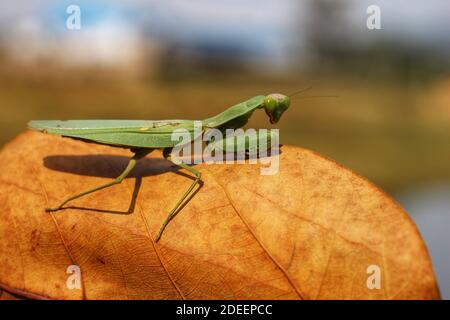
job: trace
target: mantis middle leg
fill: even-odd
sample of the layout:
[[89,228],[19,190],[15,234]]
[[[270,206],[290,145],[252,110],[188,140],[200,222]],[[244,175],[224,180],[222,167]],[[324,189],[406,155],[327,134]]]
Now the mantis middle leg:
[[[166,218],[159,230],[155,240],[157,242],[159,241],[164,231],[168,224],[174,217],[178,212],[178,210],[185,200],[191,193],[196,185],[200,182],[201,176],[201,172],[183,163],[174,163],[182,168],[187,170],[192,173],[196,177],[192,183],[181,198],[177,203]],[[163,154],[165,158],[172,162],[173,162],[169,153],[169,149],[165,149]]]

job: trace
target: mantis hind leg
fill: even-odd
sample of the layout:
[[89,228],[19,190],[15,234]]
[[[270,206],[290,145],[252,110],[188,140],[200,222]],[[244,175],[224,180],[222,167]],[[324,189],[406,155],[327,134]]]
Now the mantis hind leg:
[[[168,224],[175,216],[178,212],[179,209],[185,200],[191,193],[196,185],[200,183],[201,176],[201,172],[183,163],[175,163],[180,167],[187,170],[193,174],[195,178],[193,182],[180,199],[175,206],[170,212],[161,226],[155,239],[156,243],[160,240],[161,236]],[[164,149],[164,157],[173,163],[169,151],[172,149]]]
[[48,212],[52,212],[60,210],[69,202],[100,190],[110,187],[114,185],[119,184],[129,175],[136,165],[137,161],[145,156],[153,150],[151,149],[133,149],[134,155],[129,161],[127,166],[123,172],[116,178],[111,182],[102,185],[67,198],[61,204],[54,208],[47,208],[46,211]]

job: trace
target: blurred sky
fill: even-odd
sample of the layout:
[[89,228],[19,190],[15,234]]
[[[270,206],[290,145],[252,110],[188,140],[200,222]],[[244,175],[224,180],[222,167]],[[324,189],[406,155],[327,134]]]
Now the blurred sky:
[[[303,48],[304,63],[308,63],[308,18],[312,14],[313,0],[254,0],[240,1],[194,0],[189,2],[180,0],[152,1],[117,1],[85,0],[79,1],[17,0],[0,2],[0,34],[6,54],[22,61],[40,59],[44,57],[54,57],[68,64],[86,64],[127,65],[137,60],[143,46],[172,46],[210,52],[230,52],[245,58],[258,60],[268,67],[288,67],[293,49]],[[335,21],[321,21],[320,27],[335,28],[344,45],[365,46],[383,38],[409,47],[430,50],[440,50],[448,56],[450,45],[448,30],[450,30],[450,2],[446,0],[432,0],[412,3],[406,0],[388,1],[347,0],[338,2],[343,17],[338,25],[332,25]],[[64,23],[67,17],[66,9],[69,4],[80,5],[82,16],[82,30],[69,33]],[[366,25],[366,7],[371,4],[380,5],[382,17],[382,30],[368,32]]]
[[[230,49],[249,56],[266,56],[271,59],[282,56],[292,38],[292,25],[295,2],[290,0],[272,1],[230,1],[224,2],[200,0],[187,2],[183,1],[130,1],[126,3],[117,1],[87,1],[21,1],[0,3],[0,25],[6,51],[17,59],[32,60],[47,55],[66,56],[67,63],[73,63],[73,58],[79,63],[124,63],[125,58],[130,59],[136,58],[135,54],[143,44],[158,45],[173,44],[190,47]],[[69,4],[80,5],[82,17],[82,30],[68,33],[65,22],[68,16],[65,11]],[[246,27],[242,29],[242,21]]]

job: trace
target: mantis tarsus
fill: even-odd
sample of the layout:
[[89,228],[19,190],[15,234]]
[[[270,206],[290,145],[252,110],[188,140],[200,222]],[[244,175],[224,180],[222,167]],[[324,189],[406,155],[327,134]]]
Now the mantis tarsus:
[[[36,130],[45,133],[124,148],[130,148],[134,154],[124,171],[115,179],[111,182],[69,197],[56,207],[45,209],[49,212],[61,210],[68,202],[120,183],[128,176],[135,166],[137,161],[145,156],[155,149],[162,149],[164,157],[171,161],[170,152],[177,142],[170,138],[175,129],[185,129],[194,135],[194,120],[159,120],[155,121],[147,120],[70,120],[66,121],[54,120],[35,120],[28,123],[29,129]],[[272,124],[278,122],[283,113],[290,106],[290,97],[280,94],[270,94],[266,96],[259,95],[231,107],[219,114],[202,121],[202,131],[211,128],[216,128],[220,130],[236,129],[245,125],[252,114],[257,109],[264,109]],[[183,163],[176,164],[190,172],[196,177],[193,182],[171,211],[163,223],[156,237],[156,243],[160,239],[164,230],[184,201],[191,193],[201,178],[201,172]]]

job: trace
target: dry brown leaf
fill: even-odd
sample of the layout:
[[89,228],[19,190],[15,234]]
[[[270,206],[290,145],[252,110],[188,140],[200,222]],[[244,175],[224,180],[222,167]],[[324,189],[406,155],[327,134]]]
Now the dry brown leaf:
[[0,301],[7,300],[21,300],[21,298],[19,296],[11,294],[10,292],[0,289]]
[[[364,179],[339,165],[310,151],[295,147],[283,146],[280,158],[280,173],[272,176],[260,176],[259,165],[198,165],[198,169],[203,172],[204,185],[169,225],[159,243],[155,244],[153,240],[164,218],[191,182],[184,170],[178,170],[156,152],[140,162],[133,175],[122,184],[75,201],[71,205],[79,207],[52,213],[44,213],[44,208],[56,204],[66,196],[108,181],[119,174],[130,155],[129,151],[36,133],[28,132],[13,140],[0,153],[0,287],[34,297],[68,299],[377,299],[437,299],[439,295],[428,253],[415,226],[404,211],[389,197]],[[67,289],[67,266],[75,264],[81,267],[83,290]],[[367,267],[376,264],[381,268],[381,289],[367,289]],[[127,215],[133,195],[138,195],[132,212]]]
[[0,289],[0,301],[3,300],[16,300],[18,299],[14,296],[5,291]]

